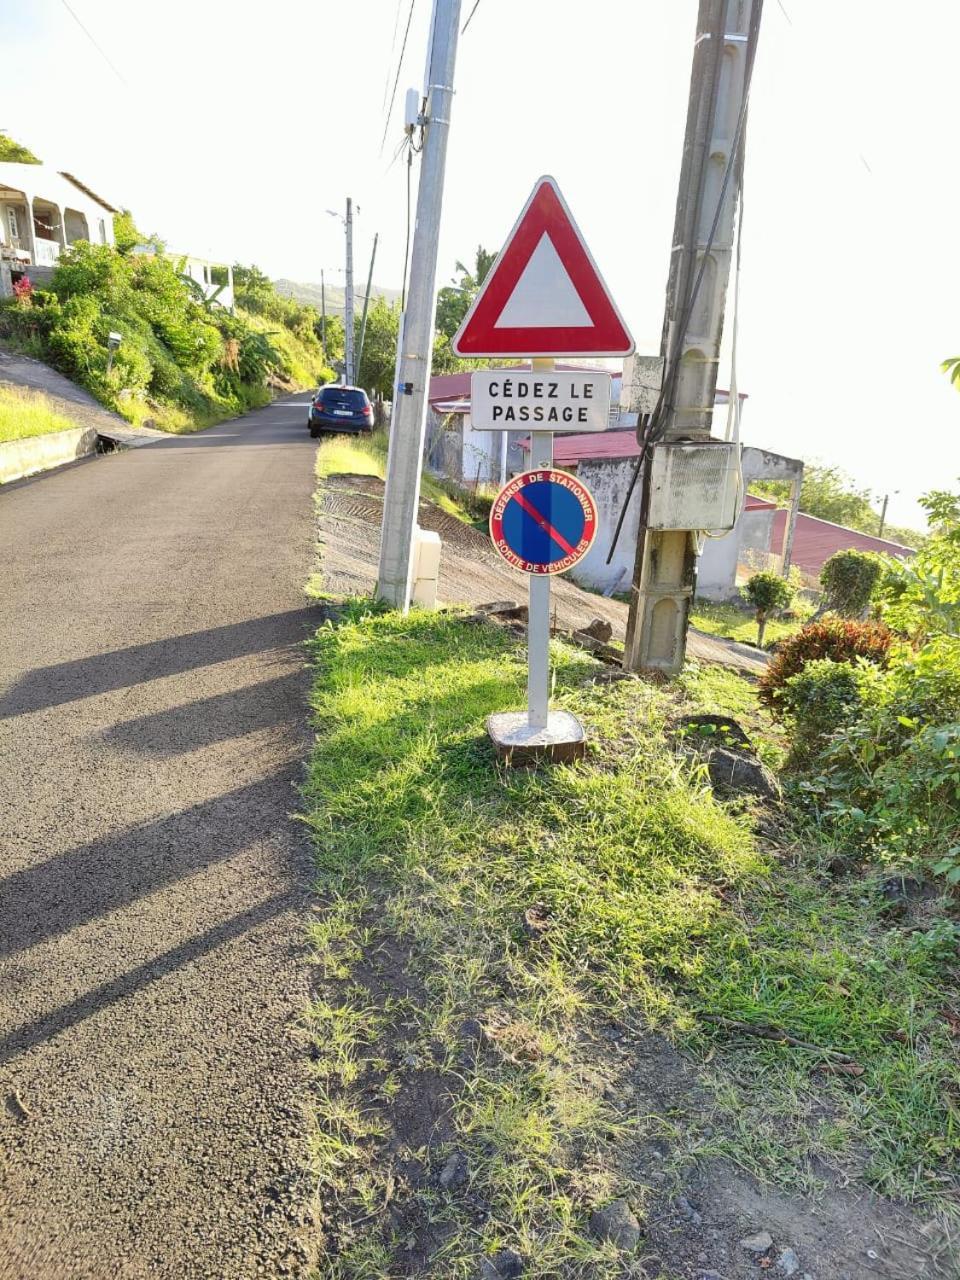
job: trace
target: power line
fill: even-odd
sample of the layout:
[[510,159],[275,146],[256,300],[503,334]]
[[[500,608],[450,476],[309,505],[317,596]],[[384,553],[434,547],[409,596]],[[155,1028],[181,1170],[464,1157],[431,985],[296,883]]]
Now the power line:
[[465,33],[470,23],[480,4],[480,0],[475,0],[472,8],[461,30],[461,35]]
[[[392,59],[393,52],[396,46],[397,35],[399,24],[399,20],[402,4],[402,0],[397,0],[393,33],[390,48],[390,59]],[[389,60],[384,88],[381,109],[386,109],[387,97],[390,85],[390,75]]]
[[90,42],[113,72],[118,79],[125,87],[129,88],[129,84],[100,45],[92,34],[66,0],[60,0],[64,7],[87,37]]
[[395,78],[385,119],[385,125],[380,147],[380,154],[382,155],[387,136],[398,84],[402,68],[409,33],[416,0],[411,0]]
[[413,156],[413,149],[412,144],[408,153],[406,187],[406,228],[404,260],[403,280],[401,294],[401,313],[405,312],[406,300],[406,291],[410,246],[411,222],[411,175]]

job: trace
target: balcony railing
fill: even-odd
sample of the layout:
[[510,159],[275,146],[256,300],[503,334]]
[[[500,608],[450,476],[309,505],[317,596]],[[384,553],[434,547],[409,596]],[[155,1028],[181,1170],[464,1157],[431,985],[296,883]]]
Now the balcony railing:
[[59,242],[35,235],[35,265],[44,266],[54,266],[59,258],[61,247]]

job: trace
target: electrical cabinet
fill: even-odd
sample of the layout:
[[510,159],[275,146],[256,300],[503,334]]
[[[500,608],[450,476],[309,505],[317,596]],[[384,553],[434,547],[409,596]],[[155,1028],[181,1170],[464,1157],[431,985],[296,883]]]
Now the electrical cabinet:
[[653,448],[651,464],[651,493],[647,527],[657,531],[680,530],[728,530],[733,528],[739,515],[741,481],[739,466],[739,443],[715,440],[711,441],[660,443]]

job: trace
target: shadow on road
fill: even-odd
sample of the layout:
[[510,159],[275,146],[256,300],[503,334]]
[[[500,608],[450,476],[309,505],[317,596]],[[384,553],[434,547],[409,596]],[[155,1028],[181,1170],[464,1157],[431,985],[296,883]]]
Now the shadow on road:
[[299,644],[318,626],[319,612],[315,607],[306,607],[147,643],[28,671],[0,698],[0,719],[36,711],[254,653]]
[[305,676],[299,669],[283,676],[122,722],[104,731],[101,738],[109,747],[130,753],[148,756],[171,757],[260,730],[290,724],[299,734],[305,712]]
[[234,939],[285,912],[303,906],[303,892],[292,890],[267,899],[248,910],[236,914],[206,932],[196,936],[75,1000],[34,1021],[16,1029],[0,1040],[0,1065],[7,1063],[21,1053],[50,1039],[114,1003],[129,996]]
[[94,841],[17,872],[0,881],[0,956],[9,956],[128,905],[168,885],[216,863],[225,861],[253,842],[283,828],[296,801],[294,787],[301,774],[297,763],[253,783],[204,802]]

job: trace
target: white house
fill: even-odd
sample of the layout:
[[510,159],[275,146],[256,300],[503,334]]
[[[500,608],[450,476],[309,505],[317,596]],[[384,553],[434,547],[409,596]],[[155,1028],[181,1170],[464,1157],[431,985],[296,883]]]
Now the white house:
[[[207,298],[211,298],[228,310],[232,310],[234,305],[234,285],[232,267],[228,264],[166,247],[162,254],[176,264],[177,270],[197,283]],[[132,253],[153,257],[160,251],[152,244],[139,244],[133,247]]]
[[13,281],[28,273],[34,282],[48,280],[62,250],[67,246],[81,240],[102,244],[114,244],[113,215],[117,210],[72,175],[44,165],[0,162],[0,295],[10,295]]
[[[520,443],[530,432],[525,429],[509,432],[474,430],[471,418],[470,386],[471,372],[462,372],[431,377],[428,398],[428,413],[424,452],[425,467],[433,473],[468,487],[499,486],[511,475],[523,469],[523,456]],[[619,369],[601,370],[612,374],[611,421],[615,421],[618,411],[621,375]],[[557,370],[598,369],[595,365],[557,362]],[[520,362],[510,368],[513,373],[531,370],[529,362]]]

